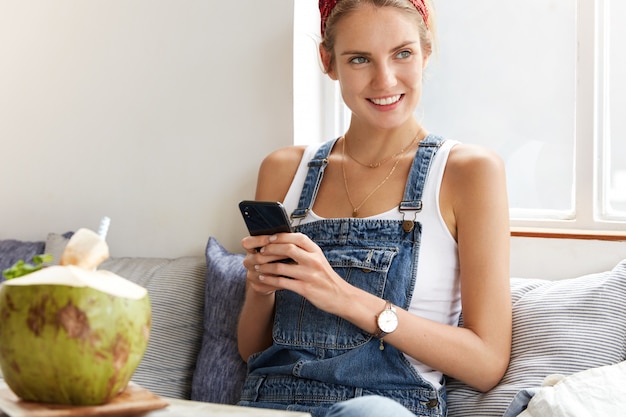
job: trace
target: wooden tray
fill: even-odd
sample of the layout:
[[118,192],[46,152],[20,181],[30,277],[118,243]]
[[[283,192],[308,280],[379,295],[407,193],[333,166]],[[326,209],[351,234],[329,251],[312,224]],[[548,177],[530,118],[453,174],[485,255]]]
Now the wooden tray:
[[134,383],[130,382],[126,389],[108,403],[97,406],[73,406],[22,401],[0,380],[0,410],[10,417],[74,417],[91,416],[114,417],[131,416],[149,411],[163,408],[169,405],[167,401]]

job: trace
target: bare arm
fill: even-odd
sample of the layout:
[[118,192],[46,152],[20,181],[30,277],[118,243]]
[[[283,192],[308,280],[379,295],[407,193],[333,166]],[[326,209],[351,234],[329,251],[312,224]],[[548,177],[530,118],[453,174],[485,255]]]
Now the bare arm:
[[431,322],[403,313],[399,321],[404,324],[388,341],[398,345],[403,351],[421,361],[482,391],[487,391],[497,384],[506,370],[510,358],[511,336],[511,309],[509,275],[509,238],[510,234],[508,205],[504,167],[500,158],[485,149],[468,145],[459,145],[451,151],[441,190],[440,202],[444,219],[457,239],[459,254],[461,290],[464,328],[451,327]]
[[[272,341],[271,332],[273,324],[274,299],[274,291],[278,288],[258,283],[255,267],[258,263],[256,248],[262,246],[255,238],[249,237],[241,241],[248,254],[244,262],[247,271],[246,295],[238,325],[238,346],[241,357],[245,360],[252,354],[261,351],[270,346]],[[276,201],[283,201],[299,164],[303,151],[303,147],[291,147],[276,151],[266,157],[260,166],[255,200]]]

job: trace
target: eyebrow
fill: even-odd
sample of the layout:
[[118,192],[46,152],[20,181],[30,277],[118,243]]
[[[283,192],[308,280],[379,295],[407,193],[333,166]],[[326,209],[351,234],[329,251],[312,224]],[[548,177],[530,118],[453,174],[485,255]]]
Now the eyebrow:
[[[372,54],[367,52],[356,50],[349,50],[340,54],[341,56],[354,55],[358,55],[369,56]],[[417,43],[417,41],[406,41],[390,50],[389,53],[392,53],[398,50],[406,47],[413,44]]]

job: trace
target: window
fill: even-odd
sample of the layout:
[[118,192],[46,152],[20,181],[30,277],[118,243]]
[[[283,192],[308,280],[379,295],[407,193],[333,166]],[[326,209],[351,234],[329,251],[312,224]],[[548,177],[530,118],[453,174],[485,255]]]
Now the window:
[[[626,78],[626,28],[620,23],[626,20],[626,2],[615,0],[529,0],[522,3],[506,0],[447,0],[436,2],[438,22],[438,53],[431,59],[425,75],[423,100],[416,114],[430,131],[466,142],[481,144],[497,151],[506,162],[512,225],[519,228],[574,230],[607,234],[618,231],[623,236],[626,229],[626,135]],[[349,115],[338,103],[337,85],[321,81],[322,92],[318,93],[322,108],[331,109],[322,117],[316,140],[324,140],[341,134],[346,128]],[[307,30],[318,38],[319,16],[316,10],[307,10],[306,19],[316,21]],[[303,81],[296,67],[296,98],[299,85],[311,85],[311,73]],[[314,69],[317,79],[322,76],[318,64]],[[295,2],[296,10],[309,7]]]
[[604,164],[604,187],[603,204],[605,217],[611,219],[624,219],[626,215],[626,154],[626,120],[624,113],[626,106],[626,30],[623,23],[626,18],[626,2],[617,0],[605,0],[602,11],[606,24],[600,38],[603,42],[603,48],[601,52],[602,65],[604,69],[604,82],[602,86],[602,100],[605,107],[603,111],[605,116],[600,125],[606,130],[601,132],[606,141],[606,146],[603,160]]

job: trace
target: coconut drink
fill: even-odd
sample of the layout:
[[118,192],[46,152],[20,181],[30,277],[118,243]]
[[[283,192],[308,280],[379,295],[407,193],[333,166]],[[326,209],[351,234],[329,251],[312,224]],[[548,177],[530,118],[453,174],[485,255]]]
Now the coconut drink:
[[151,308],[147,290],[111,272],[96,269],[109,256],[108,247],[101,236],[87,229],[79,229],[70,240],[61,258],[60,265],[42,268],[27,275],[6,281],[0,287],[0,369],[9,388],[22,400],[66,405],[98,405],[106,403],[125,389],[147,348],[151,322]]

